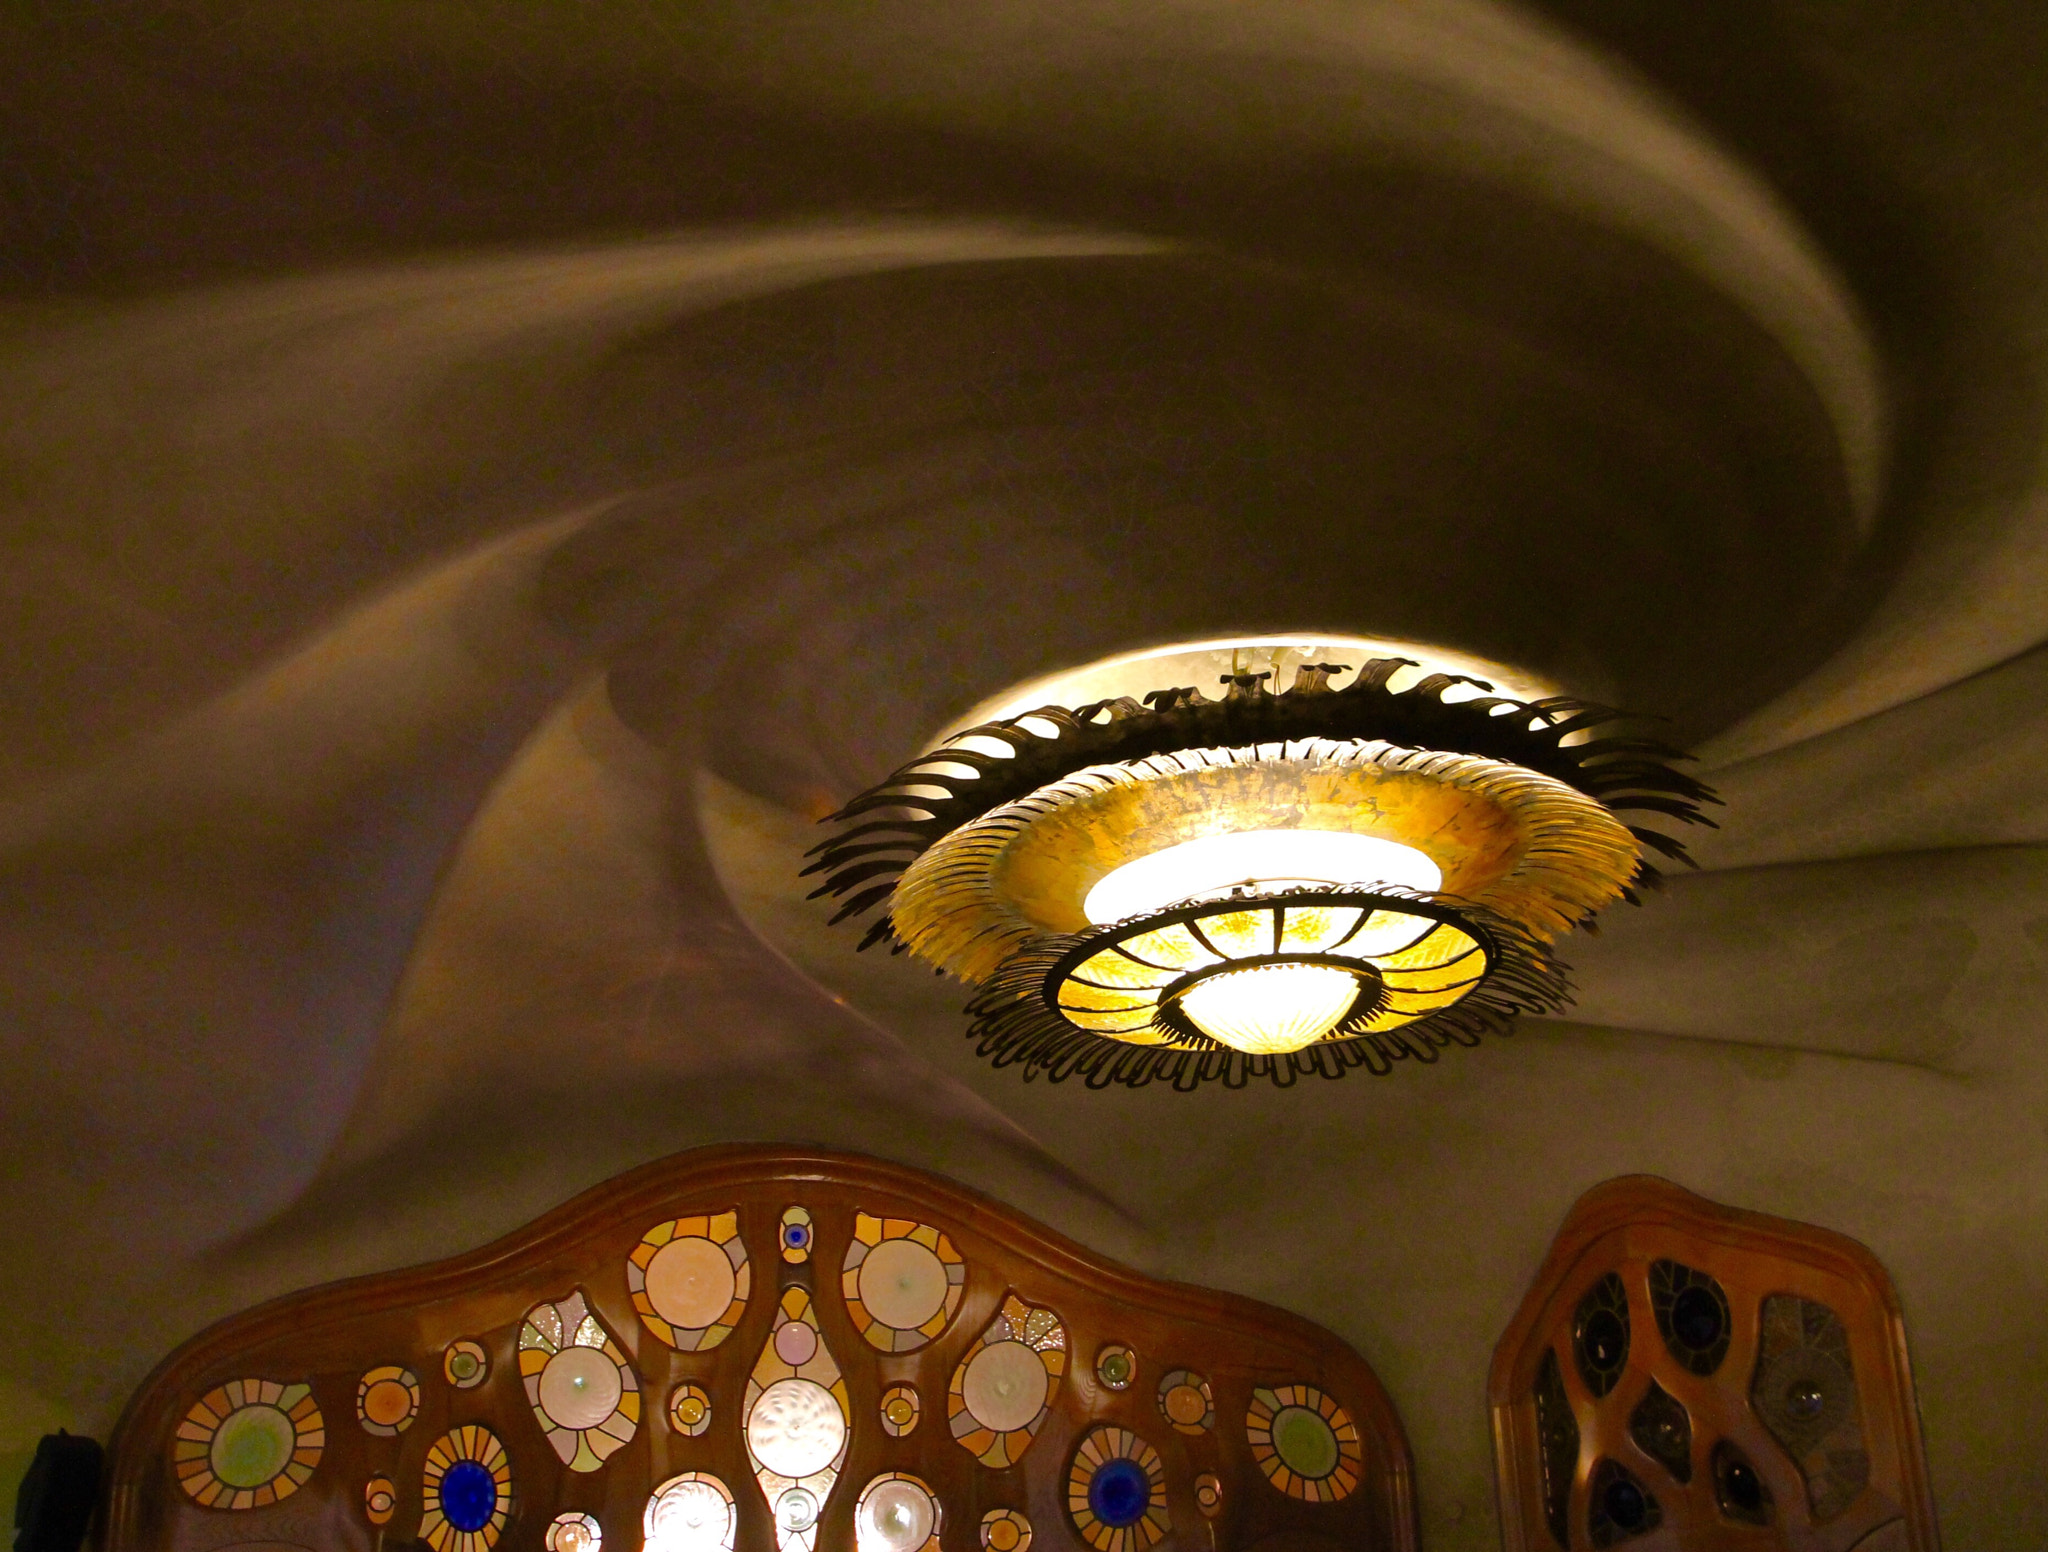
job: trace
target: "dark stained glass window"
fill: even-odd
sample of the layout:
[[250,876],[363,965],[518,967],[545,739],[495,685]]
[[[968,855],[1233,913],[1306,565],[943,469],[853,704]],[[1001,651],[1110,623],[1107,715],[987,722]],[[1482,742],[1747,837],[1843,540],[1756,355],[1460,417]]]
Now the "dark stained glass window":
[[1664,1343],[1673,1356],[1691,1372],[1705,1377],[1717,1371],[1727,1352],[1732,1332],[1729,1304],[1721,1285],[1710,1275],[1672,1260],[1658,1260],[1650,1267],[1649,1282],[1653,1312]]
[[1606,1396],[1617,1385],[1626,1364],[1630,1345],[1630,1313],[1625,1288],[1619,1275],[1609,1272],[1584,1295],[1576,1310],[1573,1329],[1573,1351],[1578,1372],[1595,1399]]

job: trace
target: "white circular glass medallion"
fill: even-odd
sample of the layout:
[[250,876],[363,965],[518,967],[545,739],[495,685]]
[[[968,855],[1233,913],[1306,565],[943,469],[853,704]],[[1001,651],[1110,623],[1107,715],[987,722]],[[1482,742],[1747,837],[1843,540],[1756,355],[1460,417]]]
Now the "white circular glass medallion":
[[912,1331],[924,1325],[943,1308],[950,1285],[944,1263],[934,1251],[917,1240],[906,1238],[886,1239],[867,1253],[858,1270],[857,1287],[862,1305],[879,1323],[897,1330]]
[[775,1515],[778,1528],[785,1533],[796,1533],[809,1529],[816,1521],[818,1513],[817,1497],[802,1487],[792,1487],[781,1494],[776,1501]]
[[877,1483],[864,1493],[856,1510],[856,1552],[916,1552],[930,1540],[936,1526],[937,1508],[930,1492],[916,1483],[898,1478]]
[[731,1547],[735,1513],[732,1501],[706,1480],[675,1480],[663,1487],[645,1511],[644,1522],[648,1552],[719,1552]]
[[1009,1340],[987,1345],[969,1361],[962,1382],[962,1399],[970,1415],[979,1423],[997,1433],[1007,1433],[1027,1426],[1046,1404],[1047,1373],[1037,1351],[1021,1341]]
[[672,1326],[695,1331],[717,1323],[729,1307],[736,1291],[736,1274],[726,1251],[706,1237],[693,1236],[672,1240],[655,1254],[645,1269],[645,1295],[657,1314]]
[[541,1374],[538,1388],[540,1405],[549,1418],[564,1428],[579,1431],[595,1427],[615,1412],[622,1396],[622,1379],[617,1365],[601,1350],[589,1347],[569,1347],[550,1357]]
[[798,1481],[832,1465],[846,1440],[846,1421],[836,1399],[826,1387],[810,1379],[788,1378],[769,1386],[755,1402],[746,1422],[746,1440],[756,1460],[768,1471]]

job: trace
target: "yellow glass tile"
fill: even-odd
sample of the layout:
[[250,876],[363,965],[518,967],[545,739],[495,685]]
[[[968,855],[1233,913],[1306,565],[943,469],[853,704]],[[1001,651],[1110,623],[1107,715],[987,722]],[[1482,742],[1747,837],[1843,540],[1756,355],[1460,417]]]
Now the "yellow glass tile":
[[1220,956],[1201,945],[1181,923],[1124,938],[1119,945],[1128,955],[1175,970],[1193,969],[1220,962]]
[[1286,908],[1280,945],[1281,952],[1308,953],[1322,952],[1352,932],[1362,913],[1358,907],[1292,906]]
[[1243,958],[1274,952],[1274,912],[1268,909],[1221,911],[1198,919],[1193,925],[1227,958]]
[[1477,942],[1470,934],[1447,924],[1434,924],[1434,930],[1410,946],[1399,952],[1378,957],[1378,962],[1385,971],[1430,968],[1458,958],[1478,947]]

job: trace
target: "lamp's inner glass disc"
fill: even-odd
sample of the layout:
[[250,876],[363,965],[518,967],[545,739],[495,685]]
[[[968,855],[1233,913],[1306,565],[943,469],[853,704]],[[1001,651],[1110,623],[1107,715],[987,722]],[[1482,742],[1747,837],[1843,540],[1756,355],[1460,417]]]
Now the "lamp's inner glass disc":
[[1331,966],[1282,963],[1249,967],[1208,977],[1190,988],[1179,1000],[1179,1009],[1199,1030],[1224,1044],[1252,1055],[1278,1055],[1300,1050],[1329,1034],[1351,1012],[1361,984],[1351,972]]
[[1082,910],[1092,924],[1102,925],[1192,901],[1223,898],[1241,889],[1256,893],[1330,885],[1373,887],[1391,885],[1421,892],[1436,892],[1442,885],[1441,869],[1419,849],[1376,837],[1335,831],[1268,829],[1205,836],[1143,855],[1110,871],[1087,893]]

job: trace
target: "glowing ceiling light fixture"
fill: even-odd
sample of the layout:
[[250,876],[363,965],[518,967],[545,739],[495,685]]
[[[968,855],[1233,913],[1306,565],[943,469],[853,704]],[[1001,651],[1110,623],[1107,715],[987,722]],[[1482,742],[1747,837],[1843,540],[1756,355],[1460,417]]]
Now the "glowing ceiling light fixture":
[[1371,1071],[1503,1030],[1518,1012],[1554,1012],[1569,1003],[1569,984],[1548,945],[1652,875],[1643,849],[1683,859],[1678,841],[1616,817],[1632,809],[1695,823],[1712,792],[1671,766],[1678,752],[1626,733],[1592,737],[1622,714],[1566,696],[1508,700],[1469,675],[1411,672],[1414,658],[1379,657],[1336,690],[1347,664],[1305,660],[1284,693],[1233,661],[1220,700],[1181,686],[1084,704],[1020,707],[964,730],[846,805],[809,871],[827,875],[817,894],[845,897],[834,921],[889,903],[861,947],[885,940],[976,986],[970,1035],[996,1064],[1101,1084],[1242,1082]]
[[1424,851],[1394,841],[1343,831],[1306,829],[1224,831],[1141,855],[1113,870],[1089,891],[1082,908],[1091,923],[1106,924],[1190,900],[1302,887],[1377,884],[1430,892],[1441,887],[1442,872]]

